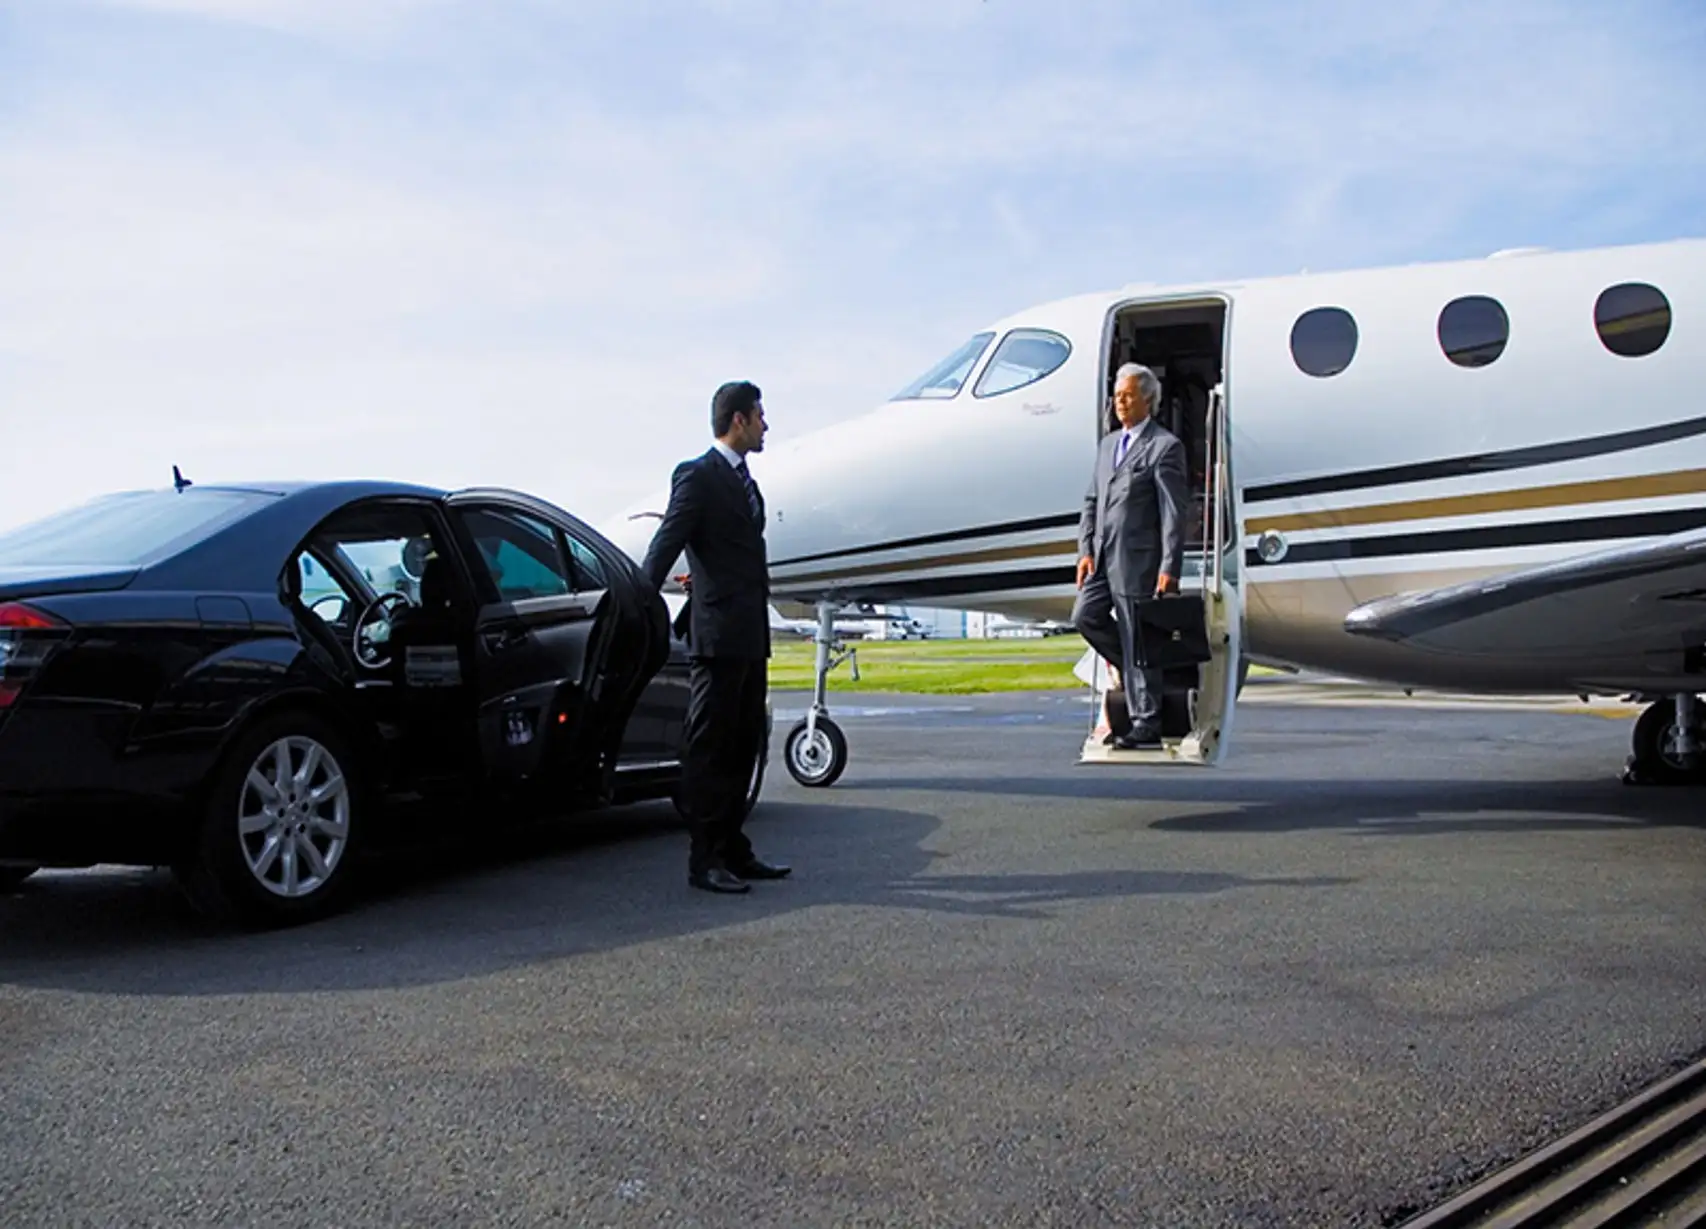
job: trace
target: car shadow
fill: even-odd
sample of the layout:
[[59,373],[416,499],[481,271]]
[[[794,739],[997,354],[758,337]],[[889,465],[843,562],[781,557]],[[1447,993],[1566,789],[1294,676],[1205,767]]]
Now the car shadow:
[[1698,787],[1630,787],[1613,780],[1481,781],[1230,778],[1195,769],[1164,769],[1165,778],[1087,767],[1072,776],[915,777],[849,781],[837,786],[848,790],[879,789],[884,792],[965,793],[1053,801],[1114,801],[1134,804],[1211,806],[1211,811],[1157,819],[1137,817],[1132,821],[1152,830],[1209,834],[1242,834],[1340,830],[1368,836],[1410,836],[1479,833],[1607,830],[1632,827],[1706,828]]
[[185,996],[377,989],[439,984],[634,945],[761,922],[811,908],[849,905],[1031,921],[1050,917],[1049,905],[1103,898],[1208,894],[1269,887],[1320,888],[1350,882],[1331,878],[1250,877],[1212,872],[1089,871],[955,876],[930,873],[942,855],[926,847],[941,820],[922,812],[844,804],[762,803],[746,828],[761,855],[795,864],[793,878],[755,885],[747,896],[716,896],[687,887],[685,835],[672,807],[648,805],[535,827],[473,849],[442,846],[385,861],[347,911],[311,925],[255,934],[216,930],[193,914],[164,873],[119,871],[43,876],[0,900],[0,985],[115,994]]

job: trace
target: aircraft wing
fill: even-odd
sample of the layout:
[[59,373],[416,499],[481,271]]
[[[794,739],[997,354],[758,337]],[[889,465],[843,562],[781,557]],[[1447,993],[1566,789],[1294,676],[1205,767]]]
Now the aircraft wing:
[[1402,643],[1446,655],[1482,657],[1505,654],[1555,662],[1573,681],[1639,679],[1653,684],[1703,673],[1699,648],[1706,639],[1706,529],[1697,529],[1632,545],[1594,552],[1441,589],[1382,598],[1353,609],[1344,620],[1347,633]]

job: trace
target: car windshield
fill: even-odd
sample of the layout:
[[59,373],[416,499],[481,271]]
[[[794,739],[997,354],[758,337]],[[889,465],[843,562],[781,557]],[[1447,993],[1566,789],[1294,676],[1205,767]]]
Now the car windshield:
[[211,535],[270,497],[255,492],[205,491],[142,492],[105,497],[0,534],[0,567],[59,569],[137,567],[152,564]]
[[956,395],[994,336],[994,332],[984,332],[975,335],[919,378],[891,398],[896,401],[915,399],[947,399]]

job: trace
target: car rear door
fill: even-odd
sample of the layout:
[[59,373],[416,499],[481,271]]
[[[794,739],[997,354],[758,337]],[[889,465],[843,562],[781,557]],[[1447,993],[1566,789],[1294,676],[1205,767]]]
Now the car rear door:
[[480,742],[487,769],[499,785],[569,799],[606,794],[614,764],[608,749],[617,746],[627,712],[620,705],[646,664],[644,656],[622,651],[636,636],[631,597],[579,566],[564,529],[531,508],[489,494],[468,493],[446,501],[451,520],[461,540],[478,593],[474,648]]

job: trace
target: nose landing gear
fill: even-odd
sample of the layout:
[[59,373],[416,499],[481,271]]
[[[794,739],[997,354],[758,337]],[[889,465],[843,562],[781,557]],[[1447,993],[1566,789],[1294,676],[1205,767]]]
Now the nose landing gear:
[[1706,782],[1706,747],[1702,741],[1700,704],[1695,694],[1685,693],[1657,700],[1648,706],[1637,719],[1632,736],[1632,751],[1621,778],[1625,784],[1678,784]]
[[845,735],[828,714],[826,695],[828,674],[844,661],[850,661],[854,681],[859,679],[856,649],[844,648],[834,635],[834,618],[838,608],[831,603],[821,602],[817,606],[818,626],[814,639],[816,650],[815,677],[813,700],[807,715],[790,730],[784,745],[784,761],[790,774],[798,783],[809,788],[827,788],[839,778],[846,767],[849,753]]

